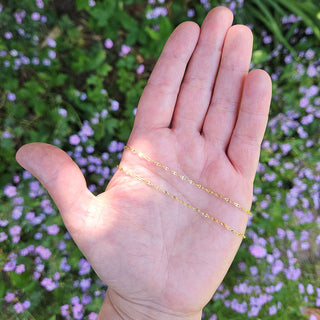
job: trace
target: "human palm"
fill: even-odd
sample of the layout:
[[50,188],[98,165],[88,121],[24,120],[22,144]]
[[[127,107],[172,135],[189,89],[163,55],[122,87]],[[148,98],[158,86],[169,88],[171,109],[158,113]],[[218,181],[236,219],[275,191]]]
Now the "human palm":
[[[170,318],[193,319],[200,318],[202,309],[212,296],[228,269],[241,242],[242,238],[215,222],[202,216],[167,195],[118,169],[105,192],[96,197],[89,192],[80,170],[64,152],[53,146],[37,143],[24,146],[17,154],[18,161],[44,184],[58,206],[66,226],[73,238],[101,279],[108,285],[107,304],[112,306],[120,318],[147,319],[163,319]],[[189,22],[183,23],[171,35],[151,76],[139,103],[136,120],[128,145],[175,171],[227,197],[249,209],[252,201],[252,185],[259,157],[260,145],[266,125],[271,93],[271,83],[268,75],[260,70],[248,71],[251,57],[252,37],[250,30],[243,26],[232,26],[232,14],[228,9],[219,7],[209,13],[200,30],[196,24]],[[199,189],[126,149],[119,166],[147,180],[223,222],[240,233],[244,233],[248,216],[238,208]],[[106,312],[101,318],[109,319]]]

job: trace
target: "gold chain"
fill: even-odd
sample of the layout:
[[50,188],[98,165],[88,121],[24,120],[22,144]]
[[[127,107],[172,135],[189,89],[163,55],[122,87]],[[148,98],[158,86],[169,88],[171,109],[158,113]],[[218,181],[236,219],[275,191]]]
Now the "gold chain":
[[153,160],[149,157],[141,152],[140,152],[129,146],[125,146],[124,149],[130,150],[132,152],[137,155],[141,158],[146,160],[147,161],[152,163],[168,172],[169,172],[175,176],[176,176],[192,185],[193,185],[202,190],[203,190],[208,193],[213,195],[218,198],[223,200],[228,203],[238,208],[249,215],[253,214],[248,210],[247,210],[239,204],[228,198],[210,189],[205,187],[189,178],[176,172],[176,171],[170,169],[169,167],[165,166],[158,162]]
[[204,217],[210,219],[215,222],[219,224],[226,229],[230,231],[236,235],[241,237],[244,239],[246,238],[244,234],[237,231],[227,225],[223,222],[214,217],[210,216],[209,214],[202,211],[198,208],[170,193],[169,192],[154,184],[149,180],[142,177],[130,171],[123,168],[118,165],[117,168],[121,171],[130,176],[138,180],[143,182],[151,187],[175,200],[176,201],[191,209],[197,213],[201,214]]

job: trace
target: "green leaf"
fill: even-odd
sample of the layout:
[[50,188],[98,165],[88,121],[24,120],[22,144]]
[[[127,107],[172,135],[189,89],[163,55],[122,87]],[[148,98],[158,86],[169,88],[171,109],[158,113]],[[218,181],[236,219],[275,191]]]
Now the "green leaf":
[[15,287],[19,289],[23,289],[28,286],[34,281],[32,277],[29,273],[25,272],[21,273],[23,274],[18,274],[14,272],[10,272],[8,273],[12,283]]
[[111,70],[112,72],[112,66],[107,63],[105,63],[99,67],[97,71],[97,74],[101,76],[106,77]]
[[0,300],[1,302],[2,298],[5,294],[6,290],[5,284],[2,280],[0,283]]
[[90,13],[95,22],[98,27],[107,27],[109,23],[109,20],[113,15],[115,11],[117,3],[117,1],[111,0],[105,0],[105,1],[101,3],[102,2],[97,3],[93,8]]
[[157,40],[161,37],[160,36],[159,32],[158,32],[154,30],[149,27],[145,27],[145,31],[149,36],[152,40]]
[[273,17],[271,13],[265,5],[259,0],[253,0],[253,1],[260,10],[260,11],[251,5],[248,5],[248,7],[252,13],[257,18],[264,23],[264,24],[275,36],[281,42],[282,42],[295,57],[296,53],[294,49],[288,42],[284,36],[277,22]]
[[106,126],[107,132],[111,135],[113,135],[115,132],[116,127],[117,129],[118,124],[118,120],[110,117],[106,119]]
[[77,10],[88,10],[90,9],[89,2],[88,0],[76,0],[76,6]]
[[269,59],[269,54],[265,51],[261,49],[260,50],[256,50],[254,51],[252,56],[252,60],[255,65],[257,65],[266,61]]
[[173,30],[173,26],[169,18],[167,17],[163,17],[165,18],[161,19],[160,26],[160,31],[161,39],[164,41],[166,41],[171,34]]
[[302,3],[298,1],[278,0],[276,1],[278,1],[284,6],[288,8],[291,11],[302,18],[306,25],[312,28],[317,38],[320,39],[320,25],[319,21],[315,22],[313,21],[314,17],[314,13],[318,10],[320,10],[319,5],[318,7],[313,4],[314,3],[309,2],[305,2],[305,1]]

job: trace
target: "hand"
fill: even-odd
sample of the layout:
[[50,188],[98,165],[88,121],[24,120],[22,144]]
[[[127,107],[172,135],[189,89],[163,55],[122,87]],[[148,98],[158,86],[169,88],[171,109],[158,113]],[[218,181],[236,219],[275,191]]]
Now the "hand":
[[[102,319],[200,319],[202,309],[211,298],[224,277],[240,245],[242,238],[144,183],[118,170],[110,182],[105,192],[96,197],[88,191],[84,178],[76,164],[61,149],[45,144],[36,143],[22,147],[17,154],[18,162],[37,177],[47,189],[57,205],[67,228],[75,241],[101,279],[108,285],[107,295],[100,315]],[[271,80],[263,70],[255,70],[248,73],[252,48],[252,33],[247,27],[239,25],[231,26],[233,18],[231,11],[222,7],[217,7],[208,14],[200,30],[196,23],[186,22],[177,27],[168,40],[150,78],[139,103],[136,119],[128,144],[157,161],[240,204],[247,209],[251,207],[253,182],[258,162],[261,143],[266,125],[271,95]],[[148,180],[225,223],[241,233],[245,232],[248,215],[237,208],[185,182],[149,162],[126,150],[121,161],[121,166]]]

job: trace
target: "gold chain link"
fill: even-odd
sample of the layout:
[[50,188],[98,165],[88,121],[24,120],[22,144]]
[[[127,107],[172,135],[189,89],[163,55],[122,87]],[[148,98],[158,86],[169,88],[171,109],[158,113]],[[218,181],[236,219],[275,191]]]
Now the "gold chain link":
[[154,184],[149,180],[142,177],[130,171],[123,168],[118,165],[117,168],[121,171],[125,173],[125,174],[145,183],[149,186],[166,195],[178,202],[191,209],[197,213],[201,214],[204,217],[210,219],[215,222],[219,224],[226,229],[230,231],[236,235],[241,237],[244,239],[246,238],[244,234],[237,231],[227,225],[223,222],[214,217],[210,216],[209,214],[202,211],[198,208],[183,200],[163,189],[161,187]]
[[124,149],[126,149],[130,151],[149,162],[152,163],[168,172],[169,172],[175,176],[179,177],[182,180],[187,182],[192,185],[193,185],[202,190],[203,190],[209,194],[211,194],[218,198],[223,200],[228,203],[229,203],[234,206],[246,213],[246,214],[251,215],[252,213],[248,210],[247,210],[239,204],[228,198],[210,189],[205,187],[189,178],[176,172],[176,171],[170,169],[169,167],[165,166],[158,162],[153,160],[149,157],[141,152],[140,152],[129,146],[125,146]]

